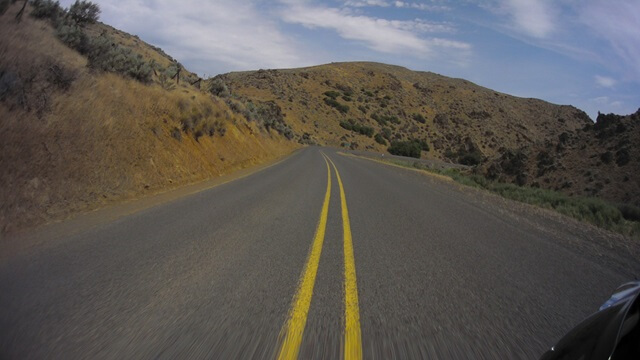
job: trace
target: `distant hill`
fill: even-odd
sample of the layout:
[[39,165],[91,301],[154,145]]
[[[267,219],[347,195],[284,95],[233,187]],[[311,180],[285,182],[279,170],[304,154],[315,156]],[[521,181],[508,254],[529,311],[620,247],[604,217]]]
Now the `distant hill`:
[[[454,79],[428,72],[419,72],[396,66],[365,62],[331,63],[307,68],[280,70],[263,70],[231,73],[218,76],[236,97],[266,102],[271,101],[278,105],[290,126],[299,134],[305,134],[318,144],[384,151],[392,140],[425,140],[430,146],[430,151],[423,152],[422,157],[474,162],[468,155],[474,155],[480,161],[500,154],[502,149],[516,149],[525,144],[532,144],[556,137],[563,132],[573,132],[592,122],[583,111],[571,106],[561,106],[535,99],[524,99],[497,92],[461,79]],[[350,130],[345,122],[373,129],[373,134]],[[376,142],[375,134],[384,139],[384,143]]]
[[475,171],[497,180],[557,190],[573,195],[597,196],[614,202],[640,205],[640,184],[637,179],[640,174],[640,137],[637,113],[629,116],[600,115],[595,123],[582,111],[572,106],[552,104],[541,100],[515,97],[476,85],[466,80],[450,78],[429,72],[412,71],[402,67],[368,62],[349,62],[294,69],[246,71],[224,74],[212,79],[224,93],[220,95],[238,111],[250,114],[243,106],[251,108],[269,107],[292,131],[291,137],[301,142],[386,152],[393,141],[415,141],[417,149],[407,152],[417,156],[476,166]]

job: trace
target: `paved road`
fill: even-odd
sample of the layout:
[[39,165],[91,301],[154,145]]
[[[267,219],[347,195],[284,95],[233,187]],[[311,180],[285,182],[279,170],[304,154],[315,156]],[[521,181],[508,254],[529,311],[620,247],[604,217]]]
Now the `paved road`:
[[[354,357],[369,359],[440,358],[536,358],[567,330],[597,308],[614,287],[640,273],[638,261],[613,248],[583,247],[567,240],[576,234],[557,234],[508,214],[501,205],[475,198],[451,185],[412,171],[342,155],[332,149],[311,147],[250,176],[70,235],[2,257],[0,265],[0,359],[162,359],[285,358],[297,354],[300,359]],[[618,262],[603,261],[614,257]]]

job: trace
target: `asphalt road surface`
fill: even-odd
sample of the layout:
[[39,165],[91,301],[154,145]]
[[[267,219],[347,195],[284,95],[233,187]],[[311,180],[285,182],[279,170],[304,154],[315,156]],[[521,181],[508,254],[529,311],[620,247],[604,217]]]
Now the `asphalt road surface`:
[[554,222],[533,221],[511,213],[507,204],[495,203],[461,190],[455,185],[412,171],[342,154],[328,148],[310,147],[249,176],[78,232],[3,255],[0,265],[0,359],[260,359],[264,358],[467,359],[536,359],[566,332],[605,301],[616,286],[640,274],[638,261],[614,246],[582,245],[578,235]]

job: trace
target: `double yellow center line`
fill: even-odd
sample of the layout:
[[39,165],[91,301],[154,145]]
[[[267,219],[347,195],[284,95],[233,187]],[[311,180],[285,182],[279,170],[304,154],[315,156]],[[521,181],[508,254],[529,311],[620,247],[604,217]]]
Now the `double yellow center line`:
[[325,235],[329,206],[331,191],[331,177],[330,162],[335,172],[339,187],[341,200],[344,250],[344,329],[344,359],[350,360],[354,359],[358,360],[362,358],[361,335],[355,263],[352,239],[348,211],[344,189],[339,173],[335,165],[328,156],[323,154],[327,169],[327,187],[319,221],[316,230],[313,243],[307,260],[285,325],[282,332],[284,336],[278,355],[278,360],[291,359],[297,359],[310,306],[321,253]]

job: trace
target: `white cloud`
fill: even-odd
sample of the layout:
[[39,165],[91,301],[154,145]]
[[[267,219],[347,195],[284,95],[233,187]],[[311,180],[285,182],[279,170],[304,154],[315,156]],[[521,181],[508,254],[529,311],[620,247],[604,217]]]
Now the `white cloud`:
[[611,50],[622,62],[619,70],[625,72],[627,76],[635,78],[636,81],[640,80],[640,44],[639,36],[640,10],[640,2],[636,1],[620,0],[593,0],[576,7],[581,22],[600,38],[604,40],[611,46]]
[[399,29],[406,30],[412,32],[435,33],[451,33],[455,32],[455,28],[451,25],[446,23],[436,23],[430,22],[420,19],[413,20],[406,21],[394,20],[389,21],[392,26]]
[[448,11],[452,9],[448,6],[438,5],[429,5],[422,3],[409,2],[401,1],[394,1],[394,6],[398,8],[408,8],[420,10],[425,11]]
[[597,75],[593,78],[595,78],[595,82],[600,86],[610,88],[614,87],[617,81],[612,78],[604,76]]
[[534,38],[547,38],[555,29],[555,11],[550,0],[500,0],[497,11],[509,15],[511,22],[511,26],[516,30]]
[[609,97],[607,96],[602,96],[598,97],[591,99],[591,101],[597,104],[601,104],[600,105],[604,104],[608,104],[609,102]]
[[448,11],[452,9],[448,6],[442,5],[429,5],[424,3],[418,2],[397,1],[371,0],[349,0],[344,2],[344,6],[349,7],[388,7],[393,6],[397,8],[415,9],[418,10],[434,12],[443,11]]
[[280,31],[276,22],[263,14],[252,2],[228,0],[221,0],[206,2],[194,0],[184,0],[179,3],[169,0],[97,0],[102,9],[101,18],[107,23],[130,33],[137,34],[143,39],[163,48],[170,55],[187,64],[197,64],[193,70],[203,73],[219,69],[224,71],[263,68],[278,68],[308,65],[312,63],[296,45],[294,40]]
[[382,0],[358,0],[354,1],[347,1],[345,2],[345,6],[356,7],[373,7],[371,6],[387,7],[391,5],[387,2]]
[[608,96],[602,96],[590,99],[590,101],[600,106],[608,107],[609,108],[613,107],[614,108],[618,108],[622,106],[623,102],[619,100],[613,100]]
[[438,39],[423,39],[417,33],[426,32],[451,31],[451,26],[440,24],[432,24],[421,20],[397,21],[352,14],[347,10],[340,10],[334,8],[312,7],[300,5],[288,8],[282,15],[284,21],[299,24],[309,28],[324,28],[336,31],[342,38],[359,41],[374,50],[386,53],[408,53],[419,56],[427,56],[433,52],[433,47],[437,47],[464,50],[470,50],[470,45],[466,43],[452,40]]

